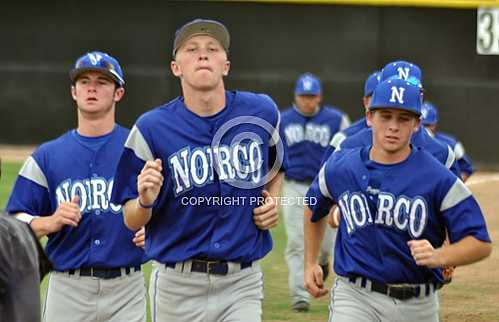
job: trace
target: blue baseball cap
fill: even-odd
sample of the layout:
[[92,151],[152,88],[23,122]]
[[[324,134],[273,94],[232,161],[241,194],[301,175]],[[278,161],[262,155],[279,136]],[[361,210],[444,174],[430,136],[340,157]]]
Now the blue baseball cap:
[[82,73],[90,71],[96,71],[101,72],[107,75],[113,79],[120,87],[125,84],[123,72],[117,60],[111,56],[106,53],[98,51],[92,51],[78,58],[73,68],[70,72],[70,78],[74,83]]
[[406,110],[421,116],[422,94],[420,87],[400,78],[394,78],[381,82],[374,91],[369,109],[372,110],[384,108],[390,108]]
[[173,46],[173,50],[172,54],[174,58],[176,53],[176,52],[181,45],[187,40],[194,36],[203,35],[207,35],[219,41],[222,46],[227,53],[229,49],[230,43],[230,35],[227,28],[221,22],[213,20],[205,19],[195,19],[190,21],[183,25],[176,31]]
[[321,93],[321,85],[320,81],[315,75],[308,73],[304,74],[303,74],[297,79],[295,89],[295,95],[320,95]]
[[417,79],[421,84],[422,80],[422,72],[419,66],[415,64],[405,61],[395,61],[390,63],[389,63],[383,67],[380,80],[384,81],[394,76],[396,76],[405,80]]
[[436,107],[431,103],[427,101],[423,103],[421,110],[421,120],[423,125],[433,125],[438,123],[438,111]]
[[371,73],[366,80],[364,86],[364,97],[371,96],[374,90],[379,83],[380,81],[380,71],[376,71],[372,73]]

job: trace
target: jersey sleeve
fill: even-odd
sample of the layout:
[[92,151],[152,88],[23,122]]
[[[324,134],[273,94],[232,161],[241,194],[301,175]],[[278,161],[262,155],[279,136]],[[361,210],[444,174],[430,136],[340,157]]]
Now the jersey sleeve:
[[447,147],[447,157],[444,165],[454,174],[458,177],[460,178],[461,176],[461,172],[453,150],[449,147],[451,146],[446,145]]
[[457,142],[454,148],[454,151],[459,168],[460,171],[468,175],[471,175],[474,171],[471,160],[467,154],[466,155],[464,147],[461,142]]
[[333,160],[328,160],[321,168],[319,172],[313,181],[306,195],[309,202],[309,206],[313,214],[311,219],[313,223],[314,222],[318,221],[329,213],[330,208],[335,204],[327,182],[328,180],[326,172],[330,172],[329,164]]
[[33,216],[38,216],[51,215],[51,208],[48,183],[44,170],[43,157],[42,153],[38,150],[25,161],[19,173],[14,185],[6,207],[7,212],[11,214],[21,213],[26,213]]
[[145,163],[150,160],[154,160],[154,157],[150,147],[139,127],[140,125],[136,123],[130,132],[125,144],[125,146],[119,161],[115,175],[113,189],[111,198],[111,202],[115,204],[125,204],[128,200],[138,198],[137,182],[137,178]]
[[347,128],[351,125],[351,122],[349,116],[345,113],[343,113],[341,120],[340,126],[339,130],[341,131]]
[[451,186],[445,193],[441,202],[440,209],[448,231],[451,242],[456,242],[467,236],[472,236],[479,240],[486,242],[491,242],[486,226],[486,223],[480,207],[471,192],[460,179],[455,178],[454,182]]
[[342,142],[347,138],[346,134],[341,131],[340,131],[336,133],[335,133],[325,151],[321,162],[321,166],[324,165],[329,158],[336,150],[340,150]]
[[269,142],[269,166],[272,166],[276,161],[279,166],[279,171],[285,171],[288,167],[288,159],[285,138],[282,134],[281,127],[281,115],[276,104],[269,96],[264,94],[260,94],[261,97],[268,101],[268,102],[272,107],[273,111],[272,116],[271,127],[271,134]]

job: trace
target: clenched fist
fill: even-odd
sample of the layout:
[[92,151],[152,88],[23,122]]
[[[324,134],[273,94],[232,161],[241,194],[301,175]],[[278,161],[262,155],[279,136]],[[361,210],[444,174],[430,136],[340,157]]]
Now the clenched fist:
[[162,174],[162,163],[161,159],[156,159],[153,161],[147,161],[143,168],[138,176],[137,185],[139,196],[139,201],[141,205],[149,206],[153,205],[157,198],[159,194],[161,188],[163,184],[164,178]]
[[76,194],[70,202],[61,202],[58,207],[54,213],[50,218],[49,232],[53,233],[59,231],[66,225],[77,227],[81,219],[81,215],[79,205],[80,198]]

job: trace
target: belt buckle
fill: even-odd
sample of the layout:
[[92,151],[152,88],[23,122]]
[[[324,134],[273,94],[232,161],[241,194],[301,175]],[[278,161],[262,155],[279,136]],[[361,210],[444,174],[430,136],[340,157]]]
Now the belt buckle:
[[412,298],[416,296],[415,291],[415,289],[409,286],[405,285],[388,285],[387,295],[394,298],[401,300],[407,300]]
[[206,261],[207,265],[207,270],[208,274],[221,275],[227,275],[228,271],[228,264],[220,261]]

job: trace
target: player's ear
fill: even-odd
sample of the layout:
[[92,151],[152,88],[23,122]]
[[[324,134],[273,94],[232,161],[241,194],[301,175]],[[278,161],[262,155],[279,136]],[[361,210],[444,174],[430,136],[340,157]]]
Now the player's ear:
[[418,116],[417,118],[416,116],[415,121],[414,131],[417,131],[420,126],[421,122],[421,120]]
[[368,97],[364,96],[362,100],[363,101],[363,105],[366,110],[369,108],[370,100],[371,97]]
[[365,113],[366,117],[367,124],[370,128],[372,125],[372,120],[374,116],[375,111],[370,111],[372,110],[367,109]]
[[180,66],[177,64],[175,60],[172,60],[170,65],[171,69],[172,72],[174,76],[179,77],[182,75]]
[[75,85],[71,85],[70,89],[71,95],[74,101],[75,99],[75,102],[77,98],[76,97],[76,90]]
[[125,93],[125,91],[124,87],[117,87],[114,94],[114,100],[115,102],[119,102],[121,100]]
[[223,76],[227,76],[229,74],[230,66],[230,62],[231,61],[227,60],[224,65],[223,72]]

